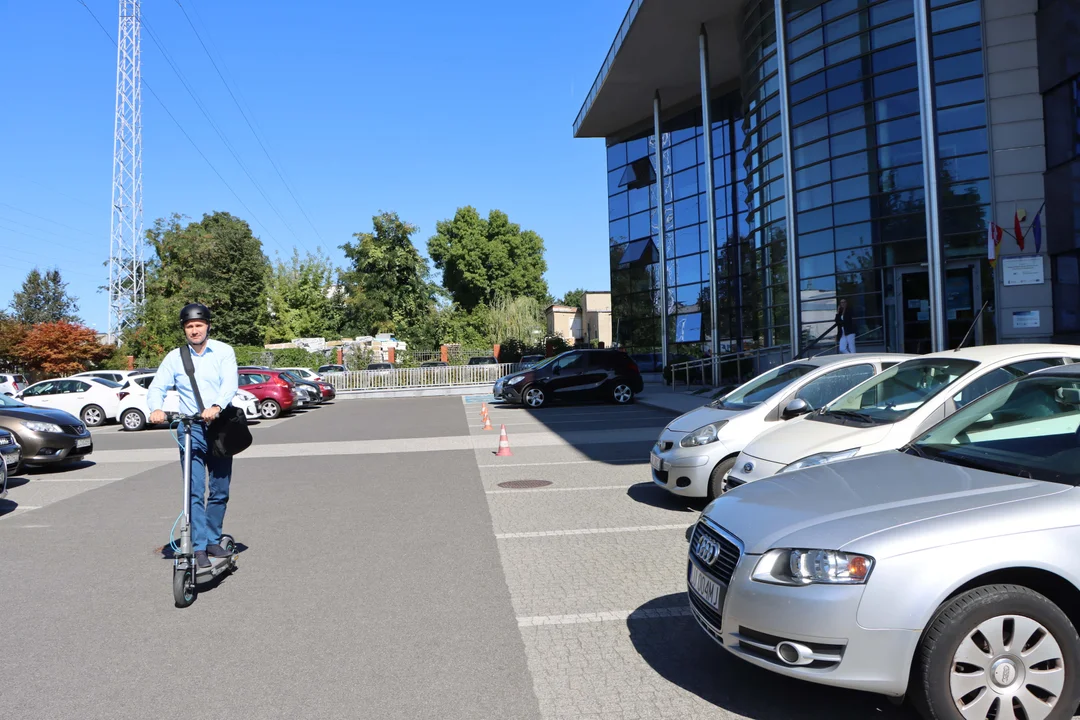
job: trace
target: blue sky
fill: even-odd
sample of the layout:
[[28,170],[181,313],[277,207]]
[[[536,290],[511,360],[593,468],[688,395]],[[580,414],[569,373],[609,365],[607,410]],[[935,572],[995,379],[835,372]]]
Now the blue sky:
[[[556,297],[572,287],[608,288],[605,156],[602,140],[574,140],[570,128],[625,12],[626,0],[555,0],[543,3],[328,0],[315,4],[283,0],[181,0],[231,82],[314,225],[312,229],[278,177],[227,92],[175,0],[144,0],[142,15],[272,204],[267,203],[213,130],[144,28],[142,75],[248,208],[226,188],[148,91],[143,98],[144,225],[176,212],[195,218],[222,209],[249,220],[271,259],[322,246],[337,263],[345,263],[338,247],[356,232],[370,231],[372,214],[391,209],[420,228],[414,240],[423,252],[438,220],[451,217],[458,206],[473,204],[483,213],[496,207],[546,240],[549,288]],[[103,331],[107,325],[107,296],[96,289],[107,282],[116,51],[79,0],[18,3],[0,1],[0,65],[5,66],[0,139],[0,306],[6,306],[31,267],[58,267],[79,301],[83,321]],[[115,38],[117,26],[116,0],[84,0]]]

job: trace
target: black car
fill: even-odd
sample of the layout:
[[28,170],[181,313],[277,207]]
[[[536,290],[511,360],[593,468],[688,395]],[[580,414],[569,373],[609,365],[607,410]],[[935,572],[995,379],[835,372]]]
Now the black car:
[[643,381],[638,367],[624,351],[581,349],[568,351],[521,371],[501,378],[495,383],[494,392],[495,397],[537,408],[556,400],[607,400],[620,404],[630,403],[643,388]]
[[7,478],[16,473],[20,464],[20,447],[12,433],[0,428],[0,499],[7,495]]

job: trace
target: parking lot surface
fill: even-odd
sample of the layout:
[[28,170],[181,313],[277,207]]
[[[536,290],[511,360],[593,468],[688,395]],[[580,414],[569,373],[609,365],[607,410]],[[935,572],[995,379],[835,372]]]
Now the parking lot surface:
[[[112,427],[94,431],[95,450],[87,463],[72,469],[23,473],[0,508],[1,718],[187,718],[196,713],[214,718],[808,718],[913,718],[881,698],[790,681],[741,663],[708,640],[689,614],[685,593],[686,534],[704,504],[668,496],[649,482],[648,449],[672,414],[644,406],[555,406],[536,411],[491,404],[492,431],[481,430],[481,397],[347,400],[253,427],[255,445],[236,459],[226,528],[243,547],[238,570],[183,611],[172,607],[170,562],[160,552],[182,502],[176,446],[166,430],[123,433]],[[512,456],[494,455],[505,424]]]

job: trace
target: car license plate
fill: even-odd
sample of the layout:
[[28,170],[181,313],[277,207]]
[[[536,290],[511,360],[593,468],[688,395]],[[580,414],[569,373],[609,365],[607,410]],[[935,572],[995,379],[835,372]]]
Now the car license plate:
[[7,454],[4,456],[8,465],[13,466],[18,465],[20,461],[21,457],[21,450],[16,450],[15,452]]
[[76,448],[82,448],[91,446],[92,438],[79,438],[76,442]]
[[663,470],[664,463],[663,459],[658,456],[654,453],[650,454],[651,465],[654,470],[661,471]]
[[696,593],[712,606],[715,610],[720,611],[720,604],[721,586],[709,578],[696,567],[698,566],[691,564],[690,583]]

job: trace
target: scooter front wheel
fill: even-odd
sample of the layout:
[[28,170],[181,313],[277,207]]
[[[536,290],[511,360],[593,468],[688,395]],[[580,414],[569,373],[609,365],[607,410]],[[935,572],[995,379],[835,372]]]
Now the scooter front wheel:
[[226,534],[221,537],[219,544],[227,552],[232,553],[235,549],[235,545],[234,538],[231,536]]
[[178,608],[185,608],[191,605],[196,599],[196,590],[191,569],[174,569],[173,582],[173,590],[175,606]]

